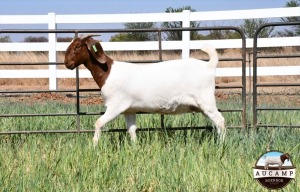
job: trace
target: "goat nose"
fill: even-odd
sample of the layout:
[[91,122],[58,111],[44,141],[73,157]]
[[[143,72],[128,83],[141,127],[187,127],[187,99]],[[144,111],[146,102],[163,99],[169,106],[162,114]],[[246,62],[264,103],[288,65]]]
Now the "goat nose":
[[75,68],[74,65],[66,65],[67,68],[71,70],[73,70]]
[[65,60],[64,63],[66,67],[67,68],[73,70],[75,68],[73,63],[72,63],[67,60]]

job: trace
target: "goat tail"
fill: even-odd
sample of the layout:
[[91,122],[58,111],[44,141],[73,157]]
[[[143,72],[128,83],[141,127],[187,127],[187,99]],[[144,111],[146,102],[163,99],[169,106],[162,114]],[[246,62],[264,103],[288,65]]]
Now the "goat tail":
[[209,44],[206,44],[200,49],[205,52],[209,55],[210,59],[209,62],[209,66],[213,68],[216,68],[219,60],[218,57],[218,55],[216,51],[215,47]]

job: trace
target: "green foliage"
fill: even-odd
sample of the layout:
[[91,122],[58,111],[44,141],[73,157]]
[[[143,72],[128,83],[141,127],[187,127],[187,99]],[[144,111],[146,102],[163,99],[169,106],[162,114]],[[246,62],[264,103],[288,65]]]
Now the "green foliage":
[[6,35],[8,36],[4,36],[2,37],[1,35],[0,39],[0,42],[11,42],[10,36]]
[[[249,38],[253,38],[255,34],[255,33],[260,26],[269,22],[265,19],[246,19],[242,25],[240,27],[243,32],[244,32],[245,36]],[[267,27],[263,29],[262,29],[259,34],[258,37],[261,38],[267,38],[272,36],[272,33],[274,29],[274,27]]]
[[30,37],[26,37],[24,40],[24,42],[48,42],[48,39],[47,38],[43,36],[38,37],[28,36]]
[[[112,42],[119,41],[152,41],[157,40],[157,34],[152,32],[130,32],[126,33],[119,33],[111,37],[110,41]],[[156,24],[153,22],[148,22],[146,23],[124,23],[125,29],[151,29],[156,28]]]
[[[291,29],[285,29],[282,31],[277,32],[277,35],[280,36],[290,37],[295,36],[299,36],[300,34],[300,26],[298,25],[294,25],[296,26],[292,26]],[[286,3],[285,7],[299,7],[300,5],[300,0],[291,0]],[[287,17],[285,18],[281,18],[281,21],[284,22],[298,22],[300,21],[300,17]]]
[[287,2],[286,3],[285,7],[299,7],[300,5],[300,0],[291,0]]
[[[136,32],[127,33],[130,40],[137,41],[150,41],[157,40],[157,34],[152,32],[140,32],[142,33]],[[156,24],[153,22],[149,22],[145,23],[126,23],[124,24],[126,29],[151,29],[156,28]]]
[[[268,148],[285,152],[289,152],[294,149],[291,154],[293,162],[296,166],[300,164],[300,149],[296,148],[299,142],[300,130],[296,129],[269,128],[256,131],[250,130],[229,129],[225,142],[220,144],[215,131],[205,130],[165,131],[148,132],[146,128],[145,130],[137,133],[138,139],[136,143],[132,143],[127,133],[102,133],[98,146],[94,148],[92,144],[92,134],[61,134],[19,135],[0,135],[0,187],[1,191],[261,191],[265,189],[253,179],[252,168],[259,157]],[[76,129],[76,119],[72,117],[18,117],[16,118],[0,118],[0,130],[31,130]],[[64,113],[76,113],[76,104],[53,102],[40,103],[13,102],[6,98],[0,101],[0,114]],[[165,116],[165,126],[172,127],[205,125],[210,123],[204,116],[197,114],[192,114]],[[267,114],[261,114],[260,122],[274,123],[279,121],[284,124],[291,123],[299,124],[299,112],[288,111],[283,114],[281,112],[271,111]],[[160,126],[160,115],[138,115],[137,120],[139,127],[155,128]],[[240,113],[223,113],[228,125],[239,125],[241,121]],[[226,102],[218,101],[218,107],[223,108],[237,108],[241,106],[241,102],[236,99],[228,98]],[[83,128],[92,129],[97,116],[82,116],[81,123]],[[125,128],[124,118],[117,118],[104,128]],[[82,105],[80,111],[85,112],[96,112],[104,109],[94,105]],[[300,178],[298,173],[295,179],[283,190],[288,191],[297,191],[299,186],[297,182]]]
[[125,41],[129,41],[128,34],[124,33],[119,33],[117,34],[112,36],[110,40],[108,41],[112,42]]
[[[169,32],[165,32],[165,40],[182,40],[182,32],[180,31],[167,31]],[[191,8],[190,6],[185,6],[181,8],[175,8],[170,7],[165,10],[166,13],[174,13],[181,12],[184,10],[190,10],[191,12],[195,12],[196,10]],[[182,22],[176,21],[174,22],[163,22],[161,26],[161,28],[182,28]],[[197,31],[191,31],[190,36],[191,40],[197,40],[201,38],[201,34],[200,36]],[[200,26],[200,22],[197,22],[193,21],[191,22],[190,23],[190,27],[198,27]]]
[[211,30],[209,34],[203,38],[206,39],[237,39],[241,38],[240,34],[239,33],[235,31],[225,30]]
[[[0,185],[1,191],[234,191],[264,191],[263,187],[253,179],[252,168],[261,154],[265,153],[268,145],[272,142],[269,148],[287,152],[297,147],[300,130],[284,129],[264,129],[257,132],[251,131],[229,130],[226,141],[221,143],[208,131],[179,131],[166,133],[162,132],[138,132],[138,142],[132,144],[126,133],[103,133],[98,146],[93,148],[91,140],[92,134],[36,135],[0,135],[0,153],[5,155],[0,155]],[[298,191],[299,174],[296,174],[296,180],[291,182],[283,191]],[[298,158],[300,154],[298,148],[292,152],[293,163],[297,166],[300,162]]]
[[70,42],[74,39],[72,37],[57,37],[57,42]]

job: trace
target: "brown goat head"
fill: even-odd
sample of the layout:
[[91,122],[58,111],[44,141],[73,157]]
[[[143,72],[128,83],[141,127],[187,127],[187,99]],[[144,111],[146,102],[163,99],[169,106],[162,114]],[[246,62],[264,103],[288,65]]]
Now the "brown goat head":
[[290,155],[287,153],[283,154],[280,156],[280,158],[282,162],[283,164],[286,159],[290,160]]
[[100,36],[98,35],[88,35],[77,38],[73,39],[73,40],[67,49],[65,54],[65,58],[64,63],[67,68],[72,70],[82,64],[86,64],[85,65],[89,62],[95,63],[94,62],[90,60],[93,59],[99,63],[104,64],[106,63],[107,59],[102,47],[99,42],[93,39],[92,36]]

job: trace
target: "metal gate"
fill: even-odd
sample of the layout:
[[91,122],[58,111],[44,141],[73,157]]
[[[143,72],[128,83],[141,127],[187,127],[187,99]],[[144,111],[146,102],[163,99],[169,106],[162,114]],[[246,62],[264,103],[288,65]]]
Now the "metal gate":
[[[293,125],[291,124],[287,125],[273,124],[269,124],[262,122],[258,122],[258,112],[261,111],[293,111],[300,110],[300,107],[268,107],[258,106],[258,96],[260,95],[258,92],[258,88],[275,87],[300,87],[300,83],[259,83],[258,80],[258,60],[261,59],[284,58],[299,58],[300,54],[282,55],[274,55],[276,54],[268,55],[258,55],[258,37],[260,33],[263,29],[267,27],[278,26],[291,26],[300,25],[300,22],[294,22],[286,23],[288,22],[284,23],[270,23],[262,25],[258,28],[255,34],[254,40],[253,51],[253,127],[255,128],[262,127],[266,128],[271,127],[277,127],[296,128],[300,128],[300,125]],[[268,96],[272,97],[272,94]]]
[[[148,29],[126,30],[125,29],[119,30],[114,29],[110,30],[1,30],[0,33],[6,33],[10,34],[15,33],[73,33],[75,36],[79,33],[111,33],[142,32],[154,32],[158,34],[159,39],[158,44],[159,52],[157,61],[150,61],[153,62],[157,62],[162,61],[162,33],[166,31],[198,31],[221,30],[232,30],[240,34],[242,46],[241,57],[237,58],[228,58],[220,59],[220,61],[237,61],[241,63],[242,77],[242,81],[240,85],[236,86],[216,86],[216,89],[238,89],[240,92],[242,107],[234,109],[219,109],[219,111],[224,113],[237,112],[241,113],[241,120],[242,124],[238,126],[233,126],[227,125],[228,128],[247,128],[246,111],[246,42],[245,37],[240,28],[228,26],[229,27],[224,26],[222,27],[209,27],[165,29]],[[0,118],[21,118],[41,116],[43,117],[50,116],[74,116],[76,119],[76,124],[73,130],[68,130],[60,129],[54,130],[39,130],[35,131],[31,130],[19,131],[0,131],[0,134],[18,134],[41,133],[80,133],[93,132],[94,130],[81,129],[80,117],[86,115],[100,115],[104,113],[103,111],[95,112],[85,112],[81,111],[80,100],[80,93],[85,92],[99,92],[99,89],[81,89],[79,82],[79,71],[77,67],[76,72],[76,90],[59,90],[53,91],[45,90],[9,91],[0,90],[0,94],[21,94],[44,93],[76,93],[76,113],[58,113],[36,114],[0,114]],[[63,63],[15,63],[8,62],[10,63],[0,63],[0,66],[7,65],[39,65],[43,64],[52,65],[63,65]],[[169,130],[200,129],[206,129],[212,127],[205,126],[200,127],[180,127],[166,128]],[[162,130],[155,128],[146,128],[142,129],[138,129],[137,131],[145,131]],[[127,131],[124,129],[109,129],[108,132],[122,132]],[[162,114],[161,119],[161,128],[165,128],[164,123],[164,117]],[[145,61],[145,63],[149,63],[149,61]]]

